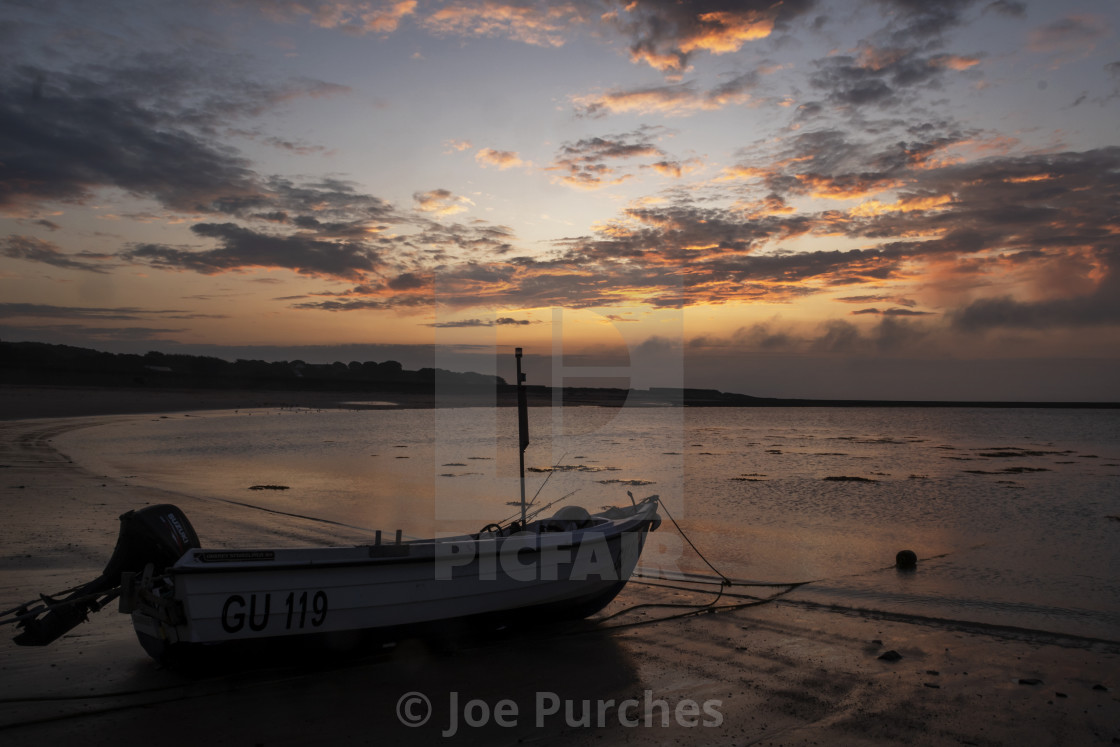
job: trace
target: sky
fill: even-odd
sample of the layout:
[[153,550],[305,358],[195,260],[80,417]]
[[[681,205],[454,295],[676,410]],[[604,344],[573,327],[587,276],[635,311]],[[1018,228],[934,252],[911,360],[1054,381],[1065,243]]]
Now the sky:
[[1120,8],[1114,0],[874,0],[505,2],[498,0],[0,1],[0,339],[71,344],[118,352],[160,351],[315,362],[382,360],[512,376],[511,348],[523,346],[531,383],[579,384],[605,377],[635,386],[686,386],[782,397],[1001,400],[1120,400]]

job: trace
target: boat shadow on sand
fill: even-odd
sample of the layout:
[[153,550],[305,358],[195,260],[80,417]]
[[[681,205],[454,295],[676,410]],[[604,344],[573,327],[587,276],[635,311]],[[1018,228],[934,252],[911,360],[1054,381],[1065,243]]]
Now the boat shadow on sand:
[[[310,640],[299,646],[213,646],[168,669],[137,656],[135,666],[116,661],[117,675],[101,686],[67,683],[58,694],[0,705],[0,735],[38,744],[65,734],[103,735],[115,743],[161,736],[161,741],[174,744],[201,743],[266,744],[307,742],[429,744],[450,736],[482,744],[537,739],[603,725],[598,731],[623,729],[613,704],[644,697],[635,661],[613,635],[584,620],[534,627],[530,630],[464,631],[450,639],[367,637],[360,641]],[[601,718],[597,712],[600,703],[611,703]],[[111,662],[99,661],[96,669],[112,668]],[[630,715],[642,716],[640,704]]]

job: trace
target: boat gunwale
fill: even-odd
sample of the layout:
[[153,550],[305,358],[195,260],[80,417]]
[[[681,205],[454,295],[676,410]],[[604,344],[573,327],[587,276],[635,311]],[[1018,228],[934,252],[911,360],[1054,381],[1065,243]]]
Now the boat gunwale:
[[[588,542],[609,542],[624,535],[645,529],[655,519],[650,514],[656,511],[656,503],[652,503],[652,509],[639,505],[632,515],[616,519],[607,519],[607,523],[566,532],[528,532],[504,536],[481,538],[475,535],[463,535],[434,539],[415,540],[399,544],[367,545],[309,548],[250,548],[238,550],[207,550],[199,548],[190,551],[174,565],[164,571],[163,576],[271,572],[276,571],[416,564],[430,565],[442,557],[449,559],[454,555],[440,556],[436,551],[437,546],[463,542],[475,543],[478,547],[474,559],[502,552],[502,547],[509,540],[535,539],[535,543],[522,545],[516,552],[533,554],[570,550]],[[371,552],[377,548],[389,548],[386,555],[338,559],[277,560],[273,558],[207,561],[198,557],[208,552],[272,552],[279,551],[351,553],[364,550]],[[569,536],[570,540],[563,544],[541,544],[542,538]],[[412,549],[421,549],[420,553],[412,553]],[[180,565],[187,558],[189,564]]]

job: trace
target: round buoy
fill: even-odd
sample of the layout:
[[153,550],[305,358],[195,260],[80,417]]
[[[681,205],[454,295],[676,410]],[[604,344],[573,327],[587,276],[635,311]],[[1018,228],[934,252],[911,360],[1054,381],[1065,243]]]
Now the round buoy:
[[917,554],[910,550],[901,550],[896,555],[896,567],[900,569],[911,570],[916,568],[917,558]]

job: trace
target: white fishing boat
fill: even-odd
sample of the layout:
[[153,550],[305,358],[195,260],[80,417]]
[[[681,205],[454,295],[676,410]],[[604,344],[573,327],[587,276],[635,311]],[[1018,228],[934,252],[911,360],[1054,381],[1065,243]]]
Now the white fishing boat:
[[559,510],[554,517],[458,537],[362,546],[263,550],[221,550],[191,549],[162,573],[125,574],[121,590],[120,610],[131,614],[134,627],[146,651],[161,657],[170,644],[208,643],[320,633],[398,628],[447,622],[488,621],[498,623],[527,620],[586,617],[602,608],[622,589],[634,569],[647,531],[657,523],[655,496],[626,509],[612,509],[592,516],[576,506]]
[[533,518],[524,499],[524,450],[528,442],[520,348],[517,352],[522,475],[521,519],[488,526],[473,534],[402,542],[399,530],[394,541],[344,547],[253,549],[205,549],[184,513],[173,505],[151,506],[122,515],[120,535],[114,553],[101,577],[89,583],[3,613],[22,630],[14,639],[21,645],[47,645],[119,596],[119,611],[129,614],[143,648],[158,659],[202,645],[309,636],[330,637],[363,631],[428,630],[438,634],[442,626],[476,623],[499,624],[588,617],[601,609],[623,589],[637,564],[647,533],[660,526],[657,495],[592,514],[579,506],[565,506],[547,518]]

